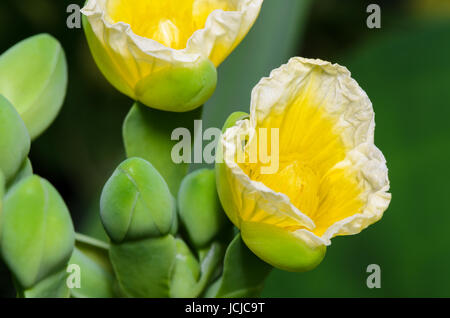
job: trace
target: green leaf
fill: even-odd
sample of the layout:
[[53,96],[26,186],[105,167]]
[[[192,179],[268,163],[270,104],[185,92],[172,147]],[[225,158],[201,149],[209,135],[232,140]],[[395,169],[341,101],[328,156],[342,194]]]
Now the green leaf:
[[22,181],[9,190],[5,198],[1,238],[1,252],[5,262],[23,288],[28,289],[53,274],[65,268],[73,250],[74,242],[74,231],[69,212],[64,202],[56,190],[45,180],[37,176],[31,176]]
[[118,244],[111,244],[110,251],[110,258],[113,265],[116,276],[122,291],[127,297],[153,298],[170,297],[170,282],[171,276],[175,263],[177,251],[176,241],[171,234],[160,238],[153,238],[137,241]]
[[123,128],[123,135],[126,152],[128,157],[139,157],[144,159],[151,163],[160,173],[166,181],[173,195],[177,195],[180,184],[182,180],[188,172],[189,167],[189,163],[174,163],[171,155],[172,149],[179,141],[175,140],[171,140],[172,133],[176,128],[183,127],[189,129],[193,141],[194,131],[194,120],[200,118],[202,113],[202,107],[188,113],[174,113],[155,110],[136,102],[130,111],[125,120]]
[[199,281],[197,284],[195,293],[196,297],[202,294],[209,283],[217,277],[222,269],[221,266],[225,252],[225,244],[219,241],[215,241],[207,248],[200,250],[199,252],[201,263],[201,276]]
[[24,123],[14,107],[4,96],[0,95],[0,170],[2,171],[8,183],[18,171],[29,152],[30,148],[30,138],[28,132]]
[[178,197],[178,209],[181,220],[188,234],[190,241],[198,248],[204,247],[212,241],[220,232],[225,225],[228,224],[226,216],[222,209],[216,189],[215,170],[201,169],[192,173],[185,177],[181,185]]
[[271,266],[262,261],[251,252],[244,244],[239,233],[230,244],[226,252],[225,256],[223,274],[219,282],[215,282],[216,286],[213,286],[213,289],[217,289],[217,293],[213,296],[222,298],[241,297],[255,297],[259,295],[263,288],[264,282],[272,268]]
[[72,297],[81,298],[111,298],[116,296],[116,282],[113,269],[109,259],[109,245],[105,243],[78,233],[77,232],[75,247],[71,258],[69,262],[69,266],[72,264],[79,266],[81,279],[80,280],[80,288],[72,288],[70,291]]
[[26,39],[16,44],[0,56],[0,91],[16,108],[28,129],[31,139],[34,139],[44,131],[56,117],[62,105],[65,96],[67,84],[67,66],[64,52],[58,41],[48,34],[41,34]]

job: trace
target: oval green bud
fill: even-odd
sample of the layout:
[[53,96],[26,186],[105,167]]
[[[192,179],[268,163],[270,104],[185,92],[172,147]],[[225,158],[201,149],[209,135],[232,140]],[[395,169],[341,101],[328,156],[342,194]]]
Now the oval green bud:
[[324,257],[326,252],[326,245],[317,245],[311,242],[311,244],[288,231],[273,225],[263,223],[249,222],[242,222],[241,229],[242,238],[245,243],[252,252],[264,261],[279,269],[294,272],[303,272],[312,270],[320,264]]
[[170,297],[175,298],[186,298],[195,297],[196,288],[195,287],[200,276],[200,267],[199,263],[184,241],[180,239],[176,239],[176,254],[175,263],[171,279],[170,293]]
[[226,215],[222,209],[216,189],[215,170],[205,169],[200,169],[186,176],[182,182],[178,196],[178,207],[180,219],[186,230],[190,240],[197,248],[204,247],[216,237],[227,223]]
[[74,229],[68,209],[59,194],[49,182],[37,176],[30,176],[10,189],[5,197],[1,241],[1,251],[4,260],[20,284],[25,289],[29,288],[45,278],[64,269],[71,256],[74,245]]
[[173,224],[173,219],[176,215],[176,208],[174,199],[171,194],[167,184],[163,178],[155,168],[148,162],[139,158],[130,158],[122,163],[115,171],[104,187],[101,197],[101,219],[107,233],[114,243],[119,243],[126,241],[163,236],[169,233]]
[[136,95],[138,100],[147,106],[161,110],[175,112],[183,112],[190,111],[201,106],[211,97],[215,90],[217,83],[217,71],[212,61],[205,59],[196,64],[182,65],[174,65],[151,74],[146,78],[142,79],[136,86]]
[[14,107],[6,98],[1,95],[0,96],[0,169],[3,173],[7,181],[14,177],[28,154],[30,149],[30,138],[26,127],[24,123]]
[[28,129],[31,139],[35,138],[47,128],[55,118],[61,108],[65,95],[67,84],[67,66],[64,52],[58,41],[48,34],[41,34],[26,39],[16,44],[0,56],[0,93],[7,97],[16,108]]

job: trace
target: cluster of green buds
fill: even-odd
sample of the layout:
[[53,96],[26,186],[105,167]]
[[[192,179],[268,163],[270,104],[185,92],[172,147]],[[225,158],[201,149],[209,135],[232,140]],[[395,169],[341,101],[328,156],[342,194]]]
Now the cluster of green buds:
[[[176,193],[172,193],[165,179],[151,163],[139,157],[131,157],[119,165],[105,185],[101,198],[101,220],[110,239],[109,257],[117,279],[119,295],[130,297],[193,297],[206,296],[211,297],[224,296],[255,295],[261,290],[263,282],[271,267],[258,260],[241,242],[239,235],[233,240],[233,228],[223,212],[216,190],[215,170],[201,169],[188,174],[184,177]],[[236,267],[235,262],[243,262],[240,267],[249,271],[251,263],[262,270],[256,273],[243,272],[239,274],[229,267]],[[243,280],[244,276],[253,276],[254,280]]]
[[[18,297],[114,297],[114,273],[108,259],[108,245],[75,233],[70,213],[58,191],[45,179],[33,174],[32,166],[28,156],[32,141],[40,135],[52,122],[61,108],[66,91],[67,81],[67,66],[63,49],[57,40],[46,34],[40,34],[21,41],[0,56],[0,256],[1,260],[9,269]],[[78,269],[79,279],[71,279],[72,268]],[[82,286],[78,286],[76,280],[83,280]]]
[[0,234],[0,256],[11,272],[18,296],[29,297],[61,297],[70,295],[65,281],[67,264],[72,254],[74,243],[74,229],[68,209],[56,189],[46,180],[33,174],[31,163],[27,157],[30,150],[31,142],[47,128],[56,116],[64,99],[67,81],[67,69],[64,52],[57,40],[45,33],[27,39],[15,45],[0,56]]

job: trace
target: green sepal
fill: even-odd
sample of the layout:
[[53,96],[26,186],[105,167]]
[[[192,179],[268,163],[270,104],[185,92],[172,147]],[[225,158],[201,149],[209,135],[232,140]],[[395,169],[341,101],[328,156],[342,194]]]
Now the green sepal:
[[326,253],[326,245],[314,245],[309,244],[304,240],[296,236],[292,233],[276,226],[257,222],[242,222],[241,227],[241,235],[246,245],[260,258],[273,266],[283,270],[294,272],[304,272],[312,270],[320,264]]
[[[228,216],[230,220],[234,225],[238,226],[238,220],[237,220],[234,212],[233,195],[232,190],[234,186],[231,184],[229,179],[227,175],[227,170],[224,161],[223,146],[220,138],[217,149],[216,158],[215,168],[216,176],[216,186],[219,197],[222,207]],[[222,130],[223,134],[229,128],[234,126],[238,120],[242,120],[248,118],[249,114],[242,112],[233,112],[227,119],[224,124]]]
[[9,182],[19,170],[30,150],[30,137],[24,122],[14,107],[4,96],[0,95],[0,170],[2,171],[7,182]]
[[249,117],[249,114],[244,112],[233,112],[233,113],[229,115],[229,116],[226,120],[222,128],[222,133],[225,133],[226,129],[233,127],[236,123],[237,121],[250,118]]
[[136,96],[138,100],[147,106],[164,111],[177,112],[185,112],[194,110],[204,104],[214,93],[217,83],[217,69],[210,60],[206,59],[195,63],[173,65],[150,74],[147,78],[142,79],[136,86]]
[[178,208],[180,219],[186,230],[190,240],[194,246],[198,249],[206,246],[221,232],[225,225],[229,224],[220,203],[217,193],[216,188],[215,171],[208,169],[200,169],[186,176],[182,182],[178,196]]
[[166,236],[116,244],[112,243],[110,247],[110,259],[114,269],[120,287],[124,295],[128,297],[147,298],[161,298],[170,297],[170,292],[171,276],[175,265],[177,250],[175,238],[171,235]]
[[67,84],[67,65],[64,52],[59,42],[53,37],[47,34],[39,34],[26,39],[16,44],[0,56],[0,92],[13,104],[25,123],[32,140],[39,135],[48,127],[58,114],[64,100]]
[[228,247],[225,256],[222,276],[218,281],[211,285],[209,290],[205,293],[207,297],[231,298],[244,297],[255,297],[259,295],[263,288],[265,280],[273,267],[258,259],[246,246],[238,233]]
[[48,277],[45,278],[34,286],[27,289],[23,289],[16,281],[17,296],[20,298],[70,298],[70,292],[66,282],[68,274],[65,269],[57,272]]
[[183,127],[187,128],[192,136],[194,136],[194,120],[199,119],[202,113],[202,107],[188,113],[174,113],[155,110],[147,107],[139,103],[135,103],[128,114],[124,122],[123,129],[123,136],[127,157],[139,157],[145,159],[153,165],[165,179],[173,195],[177,195],[180,184],[187,173],[189,169],[189,163],[174,163],[172,156],[172,148],[180,141],[176,140],[171,140],[173,131],[177,128]]

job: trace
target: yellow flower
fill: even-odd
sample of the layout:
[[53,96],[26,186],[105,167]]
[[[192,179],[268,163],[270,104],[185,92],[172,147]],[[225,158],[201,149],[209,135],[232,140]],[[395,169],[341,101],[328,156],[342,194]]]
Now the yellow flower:
[[[312,269],[320,263],[325,254],[326,247],[334,236],[356,234],[381,218],[390,201],[388,173],[384,156],[374,144],[374,114],[370,100],[345,68],[325,61],[300,58],[293,58],[285,65],[273,71],[269,78],[263,78],[253,91],[249,118],[243,118],[226,130],[221,139],[216,170],[219,196],[229,218],[240,229],[243,240],[256,255],[273,266],[290,271],[303,271]],[[261,159],[261,141],[267,141],[269,162]],[[257,149],[258,158],[252,160],[252,150]]]
[[208,99],[214,91],[217,79],[216,68],[227,57],[246,35],[258,16],[263,0],[95,0],[88,0],[82,11],[85,31],[90,48],[96,62],[106,78],[121,92],[153,108],[171,111],[187,111],[198,107]]

